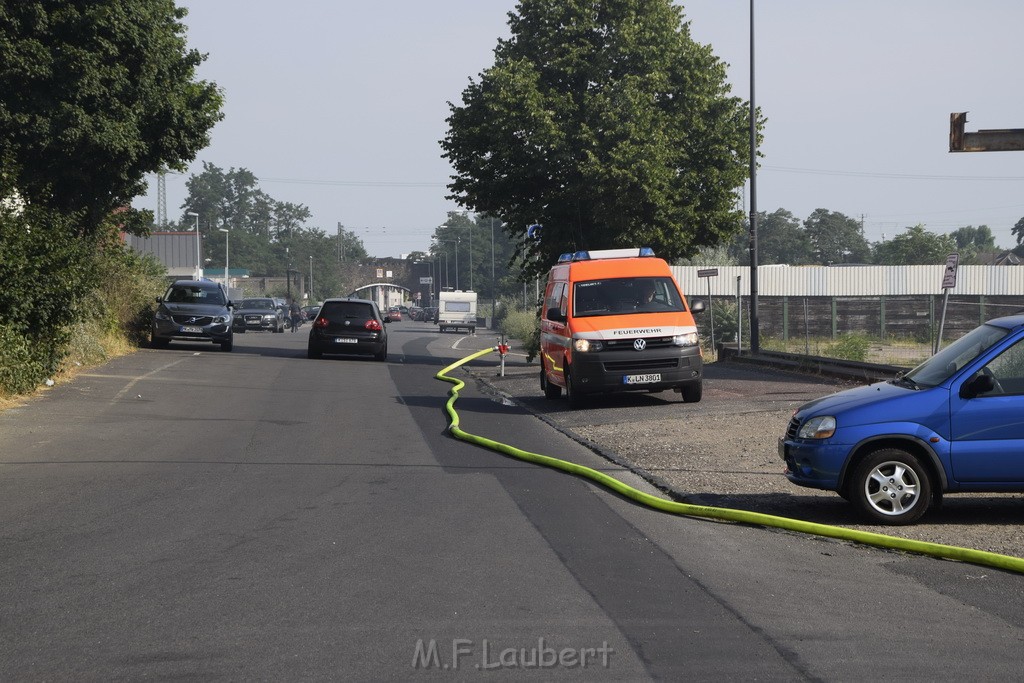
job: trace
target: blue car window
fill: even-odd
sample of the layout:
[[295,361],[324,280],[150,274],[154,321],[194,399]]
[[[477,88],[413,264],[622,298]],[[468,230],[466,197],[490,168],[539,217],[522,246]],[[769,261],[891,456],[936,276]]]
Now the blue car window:
[[943,383],[1002,339],[1010,332],[1006,328],[986,324],[976,328],[907,373],[906,377],[912,380],[919,386],[924,388],[936,386]]
[[995,382],[995,387],[990,391],[985,393],[989,395],[1002,394],[1019,395],[1024,393],[1024,343],[1019,341],[1001,353],[984,367],[980,372],[991,376]]

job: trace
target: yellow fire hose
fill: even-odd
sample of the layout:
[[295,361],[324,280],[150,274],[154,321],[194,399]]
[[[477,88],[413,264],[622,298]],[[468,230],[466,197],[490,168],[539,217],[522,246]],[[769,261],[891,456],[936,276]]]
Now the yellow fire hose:
[[527,451],[466,432],[460,428],[460,419],[454,405],[465,383],[459,379],[448,376],[448,372],[498,349],[494,347],[476,352],[444,368],[436,374],[436,378],[453,384],[446,407],[450,420],[449,431],[458,439],[529,462],[561,470],[593,481],[641,504],[667,513],[757,525],[845,540],[872,546],[909,552],[1024,573],[1024,559],[992,552],[902,538],[748,511],[684,503],[661,498],[641,491],[597,470],[560,459]]

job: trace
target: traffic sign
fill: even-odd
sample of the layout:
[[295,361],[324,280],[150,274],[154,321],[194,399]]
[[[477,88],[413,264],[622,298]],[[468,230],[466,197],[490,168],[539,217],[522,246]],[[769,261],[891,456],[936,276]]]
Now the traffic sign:
[[952,253],[947,256],[946,265],[942,282],[942,289],[946,290],[955,288],[957,280],[958,261],[959,257],[958,253]]
[[719,272],[717,268],[710,268],[708,269],[698,269],[697,274],[698,278],[709,277],[713,277],[718,276]]

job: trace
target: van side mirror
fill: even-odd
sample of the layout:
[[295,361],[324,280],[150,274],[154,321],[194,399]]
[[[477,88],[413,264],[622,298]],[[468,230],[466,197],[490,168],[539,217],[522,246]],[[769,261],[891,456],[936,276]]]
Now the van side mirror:
[[690,309],[691,313],[702,313],[705,309],[705,302],[701,299],[695,299],[690,302]]
[[548,309],[545,316],[549,321],[560,322],[566,322],[566,316],[562,315],[559,307],[553,307]]
[[991,391],[995,388],[995,382],[992,376],[987,374],[980,374],[975,377],[965,382],[961,386],[959,393],[960,397],[966,399],[974,398],[981,394]]

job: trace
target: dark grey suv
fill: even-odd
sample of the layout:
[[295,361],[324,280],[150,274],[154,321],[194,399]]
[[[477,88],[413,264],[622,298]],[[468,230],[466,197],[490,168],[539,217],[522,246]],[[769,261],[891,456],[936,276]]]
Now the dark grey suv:
[[379,309],[374,301],[344,298],[346,299],[327,299],[322,305],[311,327],[308,344],[308,358],[319,358],[324,354],[371,354],[379,362],[387,359],[388,342],[385,324],[390,322],[389,317],[382,317]]
[[163,296],[156,299],[158,307],[154,317],[151,333],[151,345],[155,348],[166,348],[171,340],[189,342],[211,342],[220,345],[221,350],[230,352],[233,347],[232,315],[231,306],[221,285],[217,282],[201,280],[178,280],[170,285]]

